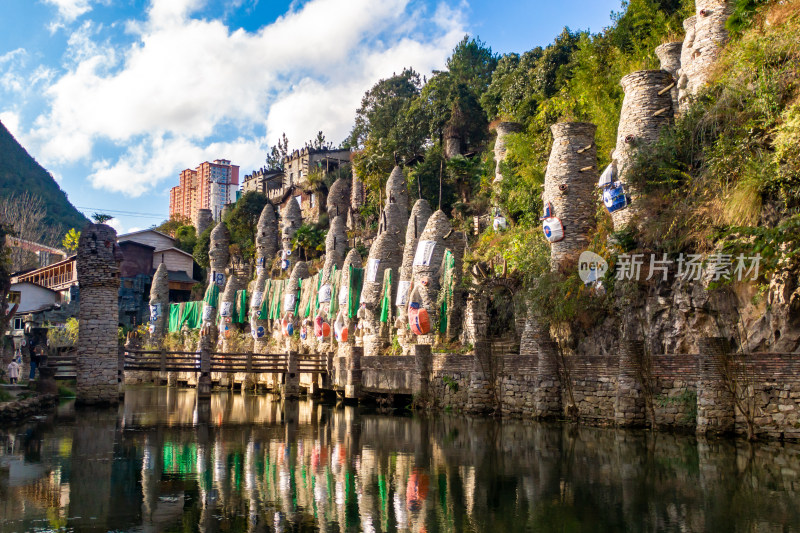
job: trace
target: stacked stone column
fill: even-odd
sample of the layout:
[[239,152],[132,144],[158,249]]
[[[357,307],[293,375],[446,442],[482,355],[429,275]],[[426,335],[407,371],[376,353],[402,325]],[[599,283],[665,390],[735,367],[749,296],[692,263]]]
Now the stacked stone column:
[[162,263],[158,267],[154,275],[150,293],[150,301],[149,301],[151,318],[155,318],[150,325],[150,344],[156,346],[160,346],[166,333],[169,311],[169,289],[168,272],[166,264]]
[[590,241],[590,234],[595,226],[596,198],[594,190],[598,179],[595,138],[596,125],[588,123],[574,123],[566,122],[552,125],[551,130],[554,138],[546,173],[543,200],[552,204],[555,217],[561,220],[564,227],[564,238],[558,242],[551,243],[551,269],[556,270],[573,266],[580,254],[585,251]]
[[670,90],[670,94],[672,98],[672,106],[673,114],[677,114],[679,110],[679,91],[678,86],[679,72],[681,65],[681,55],[683,44],[682,42],[673,42],[660,45],[654,50],[660,61],[661,70],[669,72],[672,76],[674,85]]
[[419,199],[415,203],[411,211],[406,232],[402,263],[400,269],[397,296],[395,303],[397,308],[397,317],[402,325],[398,330],[398,336],[404,345],[408,343],[407,312],[408,298],[413,277],[413,262],[419,240],[432,213],[429,203],[423,199]]
[[302,224],[302,214],[299,204],[292,198],[283,209],[281,224],[281,242],[283,251],[290,251],[292,247],[291,242],[296,232]]
[[623,336],[620,342],[620,349],[616,396],[614,405],[616,425],[620,427],[641,427],[646,426],[645,399],[640,381],[642,360],[644,356],[644,342],[636,340],[627,339]]
[[345,346],[346,369],[345,386],[345,399],[359,399],[361,395],[362,378],[361,359],[363,355],[363,348],[350,345]]
[[212,213],[210,209],[199,209],[196,216],[195,220],[193,221],[196,231],[198,238],[208,227],[212,226],[214,222]]
[[722,337],[704,337],[699,339],[700,356],[699,365],[699,373],[697,385],[697,434],[721,434],[732,433],[735,428],[735,417],[734,398],[728,386],[734,369],[728,341]]
[[724,24],[733,12],[732,0],[695,0],[696,16],[686,20],[684,27],[687,29],[684,45],[688,53],[682,56],[680,90],[680,97],[681,113],[685,111],[692,97],[707,84],[712,74],[716,63],[728,39],[728,34]]
[[329,190],[327,198],[327,204],[326,208],[330,218],[338,217],[342,217],[343,221],[346,221],[350,211],[351,189],[350,182],[342,178],[338,178],[332,185]]
[[389,324],[380,323],[380,305],[384,292],[383,282],[386,269],[392,269],[393,275],[389,296],[390,300],[396,292],[404,245],[404,236],[407,230],[408,216],[408,194],[405,178],[400,168],[395,166],[387,182],[386,189],[386,204],[379,221],[379,234],[371,247],[367,261],[361,297],[361,301],[364,311],[362,322],[364,333],[362,341],[366,357],[374,355],[389,341]]
[[119,264],[122,260],[122,253],[116,242],[116,231],[106,224],[90,224],[82,230],[78,246],[76,267],[80,286],[79,335],[77,355],[77,374],[76,395],[78,403],[89,404],[117,403],[119,399],[118,352],[118,322]]
[[278,227],[274,209],[271,203],[267,203],[262,211],[257,226],[256,243],[256,276],[258,277],[264,272],[269,273],[270,266],[278,250]]
[[222,332],[226,326],[231,334],[227,337],[223,336],[222,341],[222,352],[229,352],[230,348],[231,340],[237,333],[233,326],[233,318],[236,308],[236,297],[238,292],[246,287],[245,278],[232,272],[228,277],[225,287],[220,299],[220,320],[219,327]]
[[625,93],[617,136],[617,141],[614,156],[619,174],[619,178],[632,200],[632,204],[626,208],[616,211],[612,215],[615,230],[620,230],[629,224],[641,210],[641,198],[634,178],[645,179],[641,176],[633,177],[632,168],[638,153],[657,142],[663,128],[673,121],[672,97],[669,91],[662,91],[672,83],[672,74],[662,70],[646,70],[632,73],[622,78],[621,84]]
[[502,121],[495,126],[496,136],[494,147],[494,158],[496,165],[494,183],[497,184],[502,181],[501,163],[506,160],[507,150],[506,143],[508,134],[514,133],[522,131],[522,125],[515,122]]
[[357,173],[355,165],[352,165],[352,172],[350,192],[350,214],[347,223],[348,229],[353,230],[357,227],[360,222],[360,209],[363,207],[365,199],[365,188],[363,183]]
[[343,356],[342,345],[353,345],[355,341],[355,331],[356,321],[349,318],[348,313],[348,303],[350,280],[350,267],[361,269],[363,268],[362,259],[360,255],[356,249],[351,249],[348,253],[343,263],[339,286],[339,293],[332,296],[338,298],[339,308],[343,312],[345,317],[344,321],[348,329],[348,337],[346,343],[339,344],[339,354]]
[[559,373],[559,348],[556,342],[551,339],[548,328],[540,324],[533,318],[529,332],[530,340],[538,345],[537,370],[535,384],[533,412],[536,418],[555,418],[563,415],[561,379]]
[[[217,308],[212,303],[206,302],[203,309],[202,325],[200,333],[199,345],[201,357],[200,368],[200,376],[198,380],[198,395],[205,397],[210,394],[211,380],[211,372],[210,355],[216,345],[218,331],[216,322]],[[213,290],[222,291],[225,286],[225,272],[230,256],[229,246],[230,242],[230,233],[225,223],[221,221],[212,231],[210,236],[209,259],[210,266],[209,271],[209,281],[206,296],[208,297]]]
[[439,312],[437,301],[440,288],[440,277],[442,264],[447,245],[446,236],[452,237],[453,230],[447,217],[442,210],[437,210],[429,219],[419,240],[418,249],[428,243],[433,243],[430,263],[426,265],[422,264],[414,264],[412,268],[414,279],[414,285],[420,294],[422,307],[427,310],[431,321],[431,331],[429,335],[422,337],[418,337],[417,342],[421,344],[433,344],[434,329],[439,320]]

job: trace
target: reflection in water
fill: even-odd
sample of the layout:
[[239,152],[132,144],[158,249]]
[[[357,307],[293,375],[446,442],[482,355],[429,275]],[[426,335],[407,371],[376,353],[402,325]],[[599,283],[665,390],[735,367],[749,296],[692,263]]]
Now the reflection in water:
[[691,437],[446,416],[433,417],[387,416],[354,407],[335,407],[310,401],[282,402],[275,397],[234,394],[215,394],[209,403],[198,404],[193,390],[131,388],[119,410],[63,410],[49,419],[12,430],[0,430],[0,531],[250,531],[591,531],[800,531],[800,446],[700,440]]

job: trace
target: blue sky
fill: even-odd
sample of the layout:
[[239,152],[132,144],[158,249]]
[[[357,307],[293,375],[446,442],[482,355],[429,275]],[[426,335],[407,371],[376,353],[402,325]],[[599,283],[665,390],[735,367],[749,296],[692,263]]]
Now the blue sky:
[[442,67],[453,46],[466,34],[481,37],[496,53],[521,52],[551,42],[564,26],[596,32],[609,25],[611,12],[620,9],[620,0],[495,0],[3,0],[0,21],[0,120],[44,167],[51,171],[74,204],[87,214],[103,210],[119,216],[111,223],[121,232],[148,227],[168,217],[168,191],[177,181],[179,171],[216,158],[226,158],[241,166],[241,176],[262,165],[268,149],[284,131],[295,148],[322,130],[337,144],[348,134],[362,94],[378,80],[409,65],[424,74]]

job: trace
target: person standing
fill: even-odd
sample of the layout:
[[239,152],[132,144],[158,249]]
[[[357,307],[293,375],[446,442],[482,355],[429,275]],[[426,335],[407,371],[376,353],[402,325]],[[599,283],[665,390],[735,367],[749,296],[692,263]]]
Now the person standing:
[[12,384],[16,384],[19,378],[20,372],[20,366],[16,359],[12,359],[7,368],[10,382]]
[[36,370],[41,361],[40,350],[40,345],[31,341],[30,358],[30,369],[29,380],[33,381],[35,378]]

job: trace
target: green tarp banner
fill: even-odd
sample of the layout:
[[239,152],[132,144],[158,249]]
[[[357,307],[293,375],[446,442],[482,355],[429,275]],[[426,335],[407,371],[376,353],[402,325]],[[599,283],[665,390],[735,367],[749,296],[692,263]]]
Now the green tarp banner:
[[387,269],[384,271],[383,288],[383,297],[381,301],[381,307],[380,322],[384,323],[388,322],[389,314],[391,307],[391,299],[392,277],[392,269]]
[[272,287],[272,280],[267,278],[263,294],[261,307],[259,311],[259,320],[267,320],[270,318],[269,315],[270,291]]
[[236,292],[236,301],[235,310],[232,321],[235,323],[244,323],[248,322],[247,303],[247,290],[245,289]]
[[209,286],[205,294],[203,301],[207,303],[211,307],[218,308],[218,301],[220,292],[219,288],[216,284],[212,282]]
[[331,279],[331,300],[329,306],[329,314],[328,316],[330,320],[334,320],[339,309],[338,298],[338,293],[341,271],[338,271],[336,266],[334,264]]
[[180,332],[185,323],[189,329],[199,329],[202,324],[202,311],[203,301],[196,301],[170,305],[168,331],[172,333],[176,332]]
[[360,303],[360,297],[363,284],[364,273],[364,269],[351,267],[350,265],[350,274],[348,296],[348,318],[353,319],[356,317]]
[[446,333],[447,325],[447,314],[448,306],[452,305],[454,277],[455,257],[450,250],[446,250],[443,261],[442,286],[440,297],[441,302],[440,311],[439,332],[442,334]]

